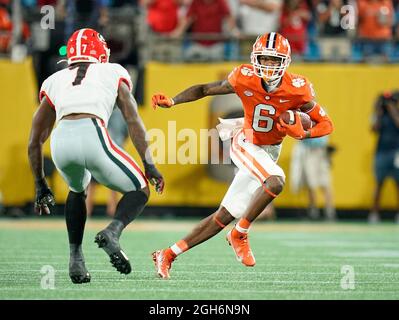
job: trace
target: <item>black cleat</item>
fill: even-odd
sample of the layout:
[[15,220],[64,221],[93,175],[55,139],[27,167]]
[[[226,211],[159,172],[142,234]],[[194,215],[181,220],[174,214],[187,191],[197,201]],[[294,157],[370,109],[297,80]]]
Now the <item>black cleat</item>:
[[128,258],[121,248],[117,237],[114,233],[106,229],[104,229],[97,234],[95,238],[95,243],[97,243],[99,248],[101,248],[107,253],[110,258],[110,263],[111,261],[112,266],[116,268],[116,270],[123,274],[129,274],[132,270],[130,263]]
[[70,260],[69,269],[69,274],[71,281],[75,284],[87,283],[91,281],[91,276],[85,266],[84,260],[76,260],[72,259]]

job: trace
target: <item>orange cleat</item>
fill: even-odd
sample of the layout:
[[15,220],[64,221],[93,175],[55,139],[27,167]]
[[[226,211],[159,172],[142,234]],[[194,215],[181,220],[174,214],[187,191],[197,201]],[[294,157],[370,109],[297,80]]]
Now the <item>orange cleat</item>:
[[231,247],[232,247],[236,255],[237,260],[244,264],[246,266],[250,267],[254,266],[256,262],[253,254],[250,248],[247,235],[242,233],[239,237],[235,236],[232,235],[232,230],[227,234],[226,239]]
[[159,250],[152,253],[153,260],[155,265],[156,271],[159,277],[163,279],[168,279],[170,278],[169,271],[171,268],[172,262],[174,261],[175,257],[174,257],[169,253],[165,250]]

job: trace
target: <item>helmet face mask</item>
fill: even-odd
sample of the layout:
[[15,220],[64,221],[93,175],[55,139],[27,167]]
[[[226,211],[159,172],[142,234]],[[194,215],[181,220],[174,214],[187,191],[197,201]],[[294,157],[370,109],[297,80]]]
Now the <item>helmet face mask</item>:
[[69,39],[67,45],[67,56],[69,65],[79,62],[106,63],[109,61],[110,51],[103,37],[95,30],[86,28],[75,31]]
[[[290,47],[287,40],[279,34],[273,32],[268,34],[258,37],[253,46],[253,50],[251,54],[251,61],[256,75],[261,78],[268,84],[272,85],[278,83],[283,76],[291,61],[290,54]],[[262,63],[261,60],[266,60],[266,63]]]

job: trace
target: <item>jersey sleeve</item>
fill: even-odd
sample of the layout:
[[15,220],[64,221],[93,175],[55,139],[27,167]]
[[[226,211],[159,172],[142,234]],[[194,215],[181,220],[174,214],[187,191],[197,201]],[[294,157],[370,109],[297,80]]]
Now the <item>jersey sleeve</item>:
[[118,76],[118,89],[121,82],[125,82],[128,86],[130,91],[132,91],[133,87],[132,81],[130,75],[126,69],[120,65],[119,64],[115,64],[115,66],[114,66]]
[[234,68],[233,71],[230,72],[227,79],[230,84],[230,85],[234,88],[235,92],[238,84],[238,80],[240,73],[240,66],[238,66]]
[[42,84],[42,85],[39,92],[39,102],[40,100],[40,103],[45,96],[47,100],[53,109],[55,109],[54,101],[53,97],[52,82],[52,78],[47,78]]
[[305,104],[314,100],[315,100],[316,95],[314,90],[313,85],[309,80],[305,78],[305,84],[302,91],[302,97],[301,95],[302,101],[302,103]]

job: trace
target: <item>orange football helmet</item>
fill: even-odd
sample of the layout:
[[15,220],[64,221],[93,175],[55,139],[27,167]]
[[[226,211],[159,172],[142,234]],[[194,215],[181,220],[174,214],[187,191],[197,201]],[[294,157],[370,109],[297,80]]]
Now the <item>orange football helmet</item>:
[[[270,32],[258,37],[254,43],[251,55],[251,62],[254,68],[254,71],[257,76],[262,78],[269,84],[277,83],[283,76],[291,61],[291,49],[288,40],[278,33],[274,32]],[[262,56],[268,56],[280,58],[280,63],[278,66],[274,65],[264,65],[260,63],[259,58]]]
[[68,64],[79,62],[85,62],[104,63],[109,62],[110,50],[107,46],[105,39],[96,30],[85,28],[75,31],[69,39],[67,43],[67,52]]

